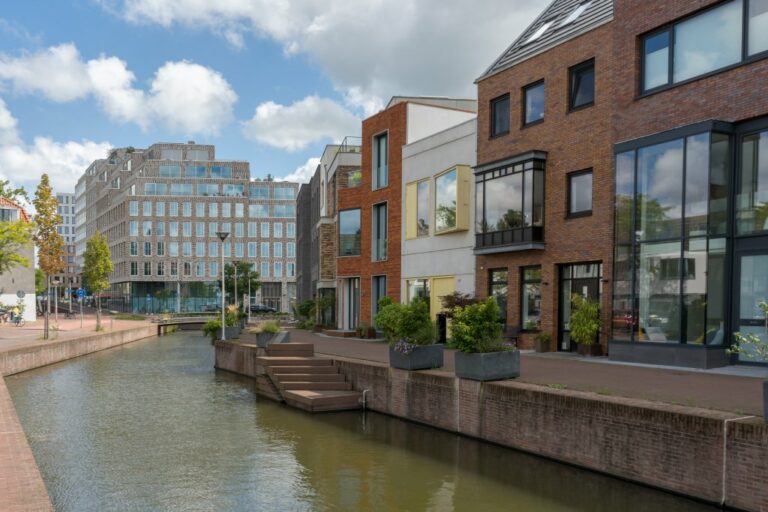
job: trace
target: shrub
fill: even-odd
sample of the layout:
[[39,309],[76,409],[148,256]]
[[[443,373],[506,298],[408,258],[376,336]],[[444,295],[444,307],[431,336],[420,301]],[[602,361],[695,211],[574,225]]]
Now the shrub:
[[502,344],[501,337],[500,311],[497,302],[492,296],[484,301],[458,308],[453,312],[452,333],[452,345],[459,350],[467,353],[490,352],[506,350],[507,348]]
[[218,337],[218,334],[221,328],[221,324],[220,320],[208,320],[204,325],[202,330],[205,335],[209,336],[212,343],[215,342]]
[[443,312],[447,318],[453,318],[453,314],[456,309],[468,306],[469,305],[477,304],[479,300],[470,294],[466,294],[456,291],[448,295],[443,296],[441,300],[444,311]]
[[578,294],[573,294],[571,299],[572,301],[572,309],[570,321],[570,338],[575,342],[584,345],[591,345],[595,343],[600,327],[600,311],[598,302],[585,298]]
[[376,316],[376,322],[390,344],[394,345],[401,341],[411,345],[428,345],[434,343],[436,336],[436,329],[430,318],[428,306],[425,301],[417,298],[407,305],[395,303],[386,297],[379,302],[380,306],[379,312]]
[[263,323],[260,327],[260,332],[264,333],[268,333],[275,334],[280,332],[280,327],[278,323],[273,321],[268,321]]

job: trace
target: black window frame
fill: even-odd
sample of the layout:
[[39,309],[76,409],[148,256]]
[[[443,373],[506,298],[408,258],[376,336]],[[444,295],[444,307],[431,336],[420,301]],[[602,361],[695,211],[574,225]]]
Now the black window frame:
[[[511,127],[511,111],[510,94],[506,93],[490,100],[489,133],[489,138],[493,139],[499,137],[509,134]],[[496,133],[495,131],[496,111],[496,105],[503,101],[506,101],[507,105],[506,111],[507,121],[507,130]]]
[[[669,23],[638,36],[640,59],[640,66],[637,83],[638,91],[637,97],[640,98],[706,78],[761,60],[768,58],[768,49],[753,55],[749,55],[748,43],[749,37],[749,6],[750,0],[725,0],[705,7]],[[675,27],[684,22],[735,1],[742,1],[741,56],[739,61],[705,73],[682,80],[674,83],[674,67]],[[668,79],[667,83],[648,89],[644,89],[645,73],[645,40],[665,32],[668,34],[669,45],[668,58]]]
[[[594,204],[594,168],[588,168],[568,173],[567,176],[566,211],[566,219],[591,216],[593,214]],[[585,175],[590,173],[593,177],[590,209],[578,212],[572,212],[571,208],[572,188],[573,178]]]
[[545,79],[541,79],[528,84],[522,87],[521,92],[521,128],[527,128],[544,122],[546,118],[546,114],[541,118],[530,122],[526,122],[527,116],[527,107],[526,102],[528,91],[540,86],[544,87],[544,101],[541,109],[545,112],[546,108],[546,92]]
[[[542,275],[543,269],[541,264],[535,265],[527,265],[519,267],[520,271],[519,291],[520,293],[520,310],[519,314],[521,331],[528,332],[539,332],[541,329],[540,325],[533,329],[527,329],[523,320],[523,315],[525,292],[525,285],[530,284],[539,284],[539,293],[541,297],[541,287],[543,283]],[[526,271],[532,269],[539,269],[539,277],[536,279],[532,279],[526,278]]]
[[[508,267],[499,267],[497,268],[488,268],[488,297],[495,297],[497,296],[493,293],[494,285],[499,285],[503,284],[506,285],[505,304],[503,311],[500,307],[499,323],[503,325],[508,325],[509,294],[510,285],[509,282],[510,273]],[[494,280],[494,274],[500,273],[505,271],[506,275],[506,281]]]
[[[575,65],[569,68],[568,95],[568,113],[573,112],[588,108],[595,105],[596,91],[596,76],[595,59],[592,58],[588,60]],[[593,76],[592,99],[591,101],[578,106],[574,105],[574,100],[576,96],[576,80],[577,74],[585,71],[591,69]]]

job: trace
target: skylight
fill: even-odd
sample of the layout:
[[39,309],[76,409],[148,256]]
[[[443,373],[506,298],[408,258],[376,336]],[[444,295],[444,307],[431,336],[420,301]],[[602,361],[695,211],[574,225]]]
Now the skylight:
[[540,26],[525,42],[524,44],[530,43],[536,40],[545,33],[547,29],[551,26],[552,22],[550,21]]
[[560,26],[564,26],[569,24],[575,21],[582,13],[588,9],[591,4],[591,0],[581,4],[574,9],[563,21]]

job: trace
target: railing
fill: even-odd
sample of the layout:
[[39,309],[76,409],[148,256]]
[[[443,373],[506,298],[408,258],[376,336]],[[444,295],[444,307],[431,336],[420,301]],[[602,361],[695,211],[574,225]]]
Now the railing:
[[476,234],[475,249],[508,246],[519,244],[524,244],[544,241],[544,231],[543,227],[535,226],[530,227],[518,228],[507,230]]
[[338,153],[360,153],[362,144],[362,137],[350,136],[346,136],[343,140],[339,146]]

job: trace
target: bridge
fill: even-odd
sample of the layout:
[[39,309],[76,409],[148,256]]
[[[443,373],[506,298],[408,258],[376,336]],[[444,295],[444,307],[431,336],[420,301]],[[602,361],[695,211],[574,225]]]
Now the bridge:
[[152,319],[153,323],[157,324],[157,332],[158,336],[166,334],[169,326],[178,326],[179,329],[184,330],[195,330],[202,329],[203,325],[210,320],[215,320],[220,319],[220,315],[207,315],[170,317],[166,318],[159,317]]

